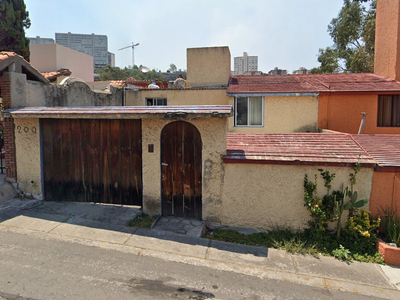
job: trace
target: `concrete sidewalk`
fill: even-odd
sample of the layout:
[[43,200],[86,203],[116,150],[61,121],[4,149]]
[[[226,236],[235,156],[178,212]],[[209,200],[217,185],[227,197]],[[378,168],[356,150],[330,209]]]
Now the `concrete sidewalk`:
[[386,299],[400,299],[400,269],[388,266],[382,266],[374,264],[354,262],[342,262],[329,257],[316,258],[308,256],[290,254],[284,251],[273,249],[240,245],[193,237],[157,230],[151,230],[125,227],[126,221],[133,218],[140,212],[137,208],[85,203],[45,202],[38,200],[28,200],[14,199],[0,204],[0,231],[4,231],[37,236],[44,239],[56,239],[140,255],[156,257],[175,262],[208,267],[212,269],[231,271],[258,277],[288,281],[311,286],[332,289],[336,289]]

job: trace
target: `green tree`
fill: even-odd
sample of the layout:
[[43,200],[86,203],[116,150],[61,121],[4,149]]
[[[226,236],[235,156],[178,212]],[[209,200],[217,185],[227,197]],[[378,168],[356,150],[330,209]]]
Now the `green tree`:
[[[356,73],[373,72],[374,64],[375,34],[376,4],[378,0],[344,0],[344,4],[337,18],[332,19],[328,27],[328,31],[334,43],[333,46],[323,49],[319,49],[318,61],[321,63],[320,67],[312,69],[311,73],[320,73],[349,72]],[[369,2],[368,9],[362,2]]]
[[26,11],[26,7],[23,0],[0,0],[0,51],[12,51],[22,56],[29,61],[30,52],[29,51],[29,40],[25,36],[25,28],[28,29],[31,24],[28,11]]
[[120,70],[122,69],[116,67],[112,67],[109,65],[107,65],[107,67],[99,69],[95,69],[95,72],[99,74],[99,80],[103,81],[110,80],[125,80],[128,78],[128,74],[126,70]]
[[175,73],[177,70],[177,68],[175,64],[171,63],[170,66],[170,68],[166,71],[172,72],[170,73]]

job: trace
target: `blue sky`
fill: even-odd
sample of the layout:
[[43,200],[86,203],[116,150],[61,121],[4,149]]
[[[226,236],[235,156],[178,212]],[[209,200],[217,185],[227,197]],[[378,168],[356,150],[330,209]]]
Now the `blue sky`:
[[141,44],[135,48],[135,64],[166,71],[172,62],[180,69],[186,69],[186,49],[194,47],[229,46],[233,62],[233,57],[242,56],[243,52],[258,56],[259,70],[267,72],[275,67],[287,69],[290,73],[300,67],[312,68],[318,66],[317,57],[318,50],[332,44],[327,27],[332,18],[336,17],[343,4],[343,0],[223,0],[154,0],[150,1],[128,0],[63,0],[24,0],[30,15],[32,25],[25,33],[30,37],[37,36],[55,38],[55,32],[89,34],[94,33],[108,36],[108,50],[116,54],[116,65],[120,67],[131,65],[131,49],[126,49],[121,51],[117,50],[136,42]]

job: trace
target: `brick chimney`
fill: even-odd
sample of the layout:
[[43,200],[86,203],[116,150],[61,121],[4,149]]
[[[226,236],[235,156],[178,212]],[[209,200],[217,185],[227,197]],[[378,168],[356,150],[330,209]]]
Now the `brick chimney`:
[[386,77],[400,81],[400,0],[379,0],[377,7],[376,25],[375,46],[375,52],[374,73]]

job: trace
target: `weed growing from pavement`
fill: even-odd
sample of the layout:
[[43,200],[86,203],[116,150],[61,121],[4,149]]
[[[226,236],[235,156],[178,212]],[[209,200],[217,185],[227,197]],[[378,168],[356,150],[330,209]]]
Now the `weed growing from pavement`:
[[[307,254],[315,257],[324,256],[335,256],[340,258],[345,257],[349,260],[353,259],[358,261],[374,263],[384,264],[384,260],[372,244],[367,247],[362,247],[351,239],[347,239],[345,233],[340,240],[336,240],[334,233],[327,230],[319,230],[315,228],[308,228],[300,232],[295,232],[287,228],[274,227],[270,232],[262,232],[249,235],[246,235],[233,230],[225,230],[217,229],[205,236],[205,238],[222,241],[247,245],[274,248],[286,251],[292,253]],[[338,254],[347,254],[342,256]]]
[[151,229],[151,226],[158,216],[151,216],[144,213],[127,222],[126,226],[129,227],[135,227]]

